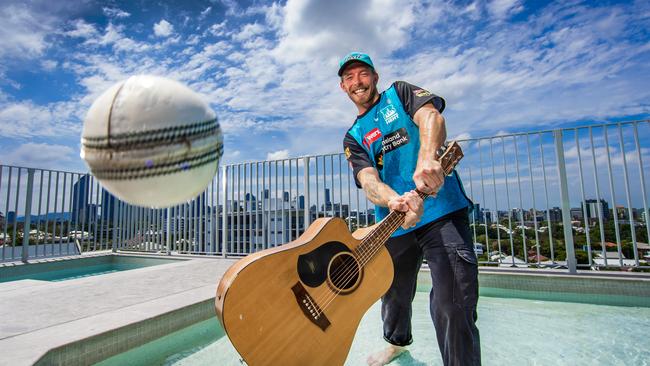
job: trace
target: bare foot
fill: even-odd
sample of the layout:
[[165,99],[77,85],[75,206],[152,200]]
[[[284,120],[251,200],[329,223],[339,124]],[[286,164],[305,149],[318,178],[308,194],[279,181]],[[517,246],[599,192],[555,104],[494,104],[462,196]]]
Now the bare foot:
[[366,363],[370,366],[383,366],[389,363],[401,354],[406,351],[406,348],[400,346],[390,345],[383,350],[369,356]]

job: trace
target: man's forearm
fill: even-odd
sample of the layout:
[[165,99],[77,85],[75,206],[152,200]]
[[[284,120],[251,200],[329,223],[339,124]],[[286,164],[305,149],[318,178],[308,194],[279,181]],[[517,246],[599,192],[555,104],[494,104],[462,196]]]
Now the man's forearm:
[[395,197],[399,196],[394,190],[384,183],[379,181],[370,180],[363,183],[363,188],[368,199],[375,204],[383,207],[387,207],[390,200]]
[[435,110],[428,110],[423,120],[419,123],[420,147],[418,157],[418,161],[425,159],[430,159],[432,158],[437,160],[436,151],[444,144],[446,137],[445,121],[441,114]]
[[375,204],[380,206],[387,207],[390,200],[399,196],[392,188],[383,182],[382,182],[377,170],[373,168],[365,168],[359,172],[357,177],[368,199]]

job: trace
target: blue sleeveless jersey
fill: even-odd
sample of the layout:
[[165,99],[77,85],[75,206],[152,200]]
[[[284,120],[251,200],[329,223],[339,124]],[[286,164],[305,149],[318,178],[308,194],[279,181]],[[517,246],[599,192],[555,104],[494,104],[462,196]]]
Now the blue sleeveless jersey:
[[[348,132],[366,152],[383,181],[399,194],[416,189],[412,178],[415,170],[420,146],[419,129],[406,111],[396,91],[395,84],[380,95],[380,101],[358,118]],[[436,197],[429,197],[424,202],[424,213],[420,222],[414,227],[407,230],[399,228],[392,236],[399,236],[416,229],[454,211],[467,207],[470,203],[464,191],[458,174],[454,171],[451,175],[447,176],[444,184]],[[377,222],[385,217],[389,212],[388,208],[377,206],[375,213]]]

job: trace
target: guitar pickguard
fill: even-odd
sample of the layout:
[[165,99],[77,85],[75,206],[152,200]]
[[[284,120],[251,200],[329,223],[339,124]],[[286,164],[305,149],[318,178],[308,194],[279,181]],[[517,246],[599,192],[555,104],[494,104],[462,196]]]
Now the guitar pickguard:
[[319,287],[327,278],[327,268],[332,257],[341,252],[351,252],[347,246],[340,242],[332,241],[323,244],[311,252],[298,256],[297,270],[300,280],[306,285],[310,287]]

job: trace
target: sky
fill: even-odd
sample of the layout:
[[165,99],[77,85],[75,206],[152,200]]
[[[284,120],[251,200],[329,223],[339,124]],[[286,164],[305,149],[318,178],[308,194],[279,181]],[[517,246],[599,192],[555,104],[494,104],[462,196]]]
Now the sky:
[[352,50],[370,53],[380,77],[380,89],[388,88],[394,80],[405,80],[444,97],[448,105],[444,113],[449,137],[468,138],[649,118],[650,112],[650,3],[646,1],[420,1],[375,0],[371,1],[323,1],[301,0],[282,2],[190,1],[3,1],[0,5],[0,164],[81,171],[87,171],[78,153],[83,119],[92,102],[110,86],[135,74],[152,74],[179,80],[201,94],[217,114],[224,133],[224,162],[230,163],[341,152],[343,136],[356,117],[356,108],[340,89],[337,73],[339,59]]

